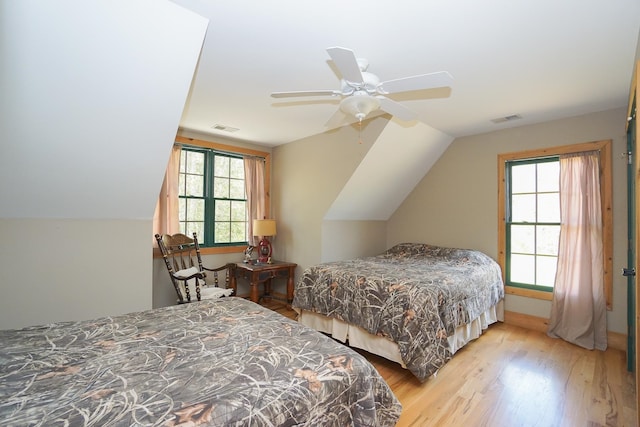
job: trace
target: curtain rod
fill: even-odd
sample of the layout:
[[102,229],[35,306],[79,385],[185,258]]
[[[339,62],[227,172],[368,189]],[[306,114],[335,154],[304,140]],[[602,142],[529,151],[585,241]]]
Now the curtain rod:
[[201,147],[202,146],[184,144],[184,143],[175,142],[174,145],[180,147],[191,147],[204,150],[210,150],[216,153],[232,155],[236,157],[240,157],[244,159],[258,159],[266,161],[265,157],[259,156],[257,155],[245,154],[231,151],[216,149],[217,148]]

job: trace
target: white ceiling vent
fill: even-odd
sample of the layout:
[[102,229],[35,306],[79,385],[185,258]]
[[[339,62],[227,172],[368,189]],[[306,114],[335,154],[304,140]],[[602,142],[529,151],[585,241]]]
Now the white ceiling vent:
[[231,132],[235,132],[239,130],[240,129],[224,125],[218,124],[216,124],[212,126],[213,129],[222,131]]
[[510,121],[517,120],[522,118],[521,116],[517,114],[512,114],[514,115],[511,115],[494,119],[490,120],[495,124],[502,123]]

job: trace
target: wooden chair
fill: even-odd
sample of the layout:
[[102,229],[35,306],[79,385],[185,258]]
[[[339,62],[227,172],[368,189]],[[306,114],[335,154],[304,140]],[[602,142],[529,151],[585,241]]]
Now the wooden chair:
[[[178,296],[178,304],[192,302],[190,285],[195,287],[197,301],[204,299],[212,299],[230,295],[234,292],[229,286],[236,264],[231,262],[216,268],[208,268],[203,266],[196,233],[190,238],[180,233],[172,235],[164,234],[165,235],[154,234],[172,282]],[[219,273],[226,272],[224,289],[219,287]],[[205,280],[208,272],[213,273],[213,286],[208,286]]]

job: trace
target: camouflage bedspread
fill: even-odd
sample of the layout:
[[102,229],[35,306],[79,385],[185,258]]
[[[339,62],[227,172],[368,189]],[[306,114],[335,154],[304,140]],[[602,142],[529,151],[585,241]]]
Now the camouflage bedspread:
[[280,315],[243,299],[231,297],[88,321],[61,323],[0,332],[0,425],[5,426],[128,426],[133,425],[184,426],[393,426],[399,416],[402,407],[373,366],[355,352],[325,336]]
[[372,334],[386,337],[398,344],[401,356],[405,364],[420,380],[424,381],[446,363],[452,356],[447,340],[458,326],[469,323],[504,297],[504,288],[499,265],[487,255],[473,250],[440,247],[415,243],[402,243],[377,256],[321,264],[306,269],[296,285],[293,307],[333,317],[358,326]]

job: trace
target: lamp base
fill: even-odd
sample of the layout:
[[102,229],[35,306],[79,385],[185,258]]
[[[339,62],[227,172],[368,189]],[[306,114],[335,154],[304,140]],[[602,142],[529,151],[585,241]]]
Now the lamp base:
[[272,247],[269,241],[265,236],[259,241],[259,251],[258,262],[262,263],[266,263],[270,262],[272,253]]

